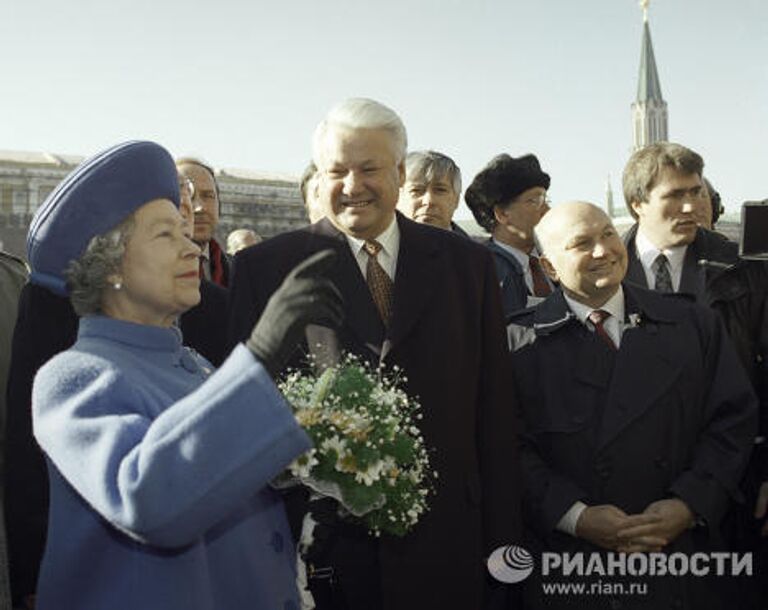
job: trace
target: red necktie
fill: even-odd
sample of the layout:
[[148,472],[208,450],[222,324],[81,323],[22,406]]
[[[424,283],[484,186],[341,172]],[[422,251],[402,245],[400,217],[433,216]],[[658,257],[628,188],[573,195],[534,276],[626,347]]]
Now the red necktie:
[[533,291],[533,296],[540,297],[547,297],[552,291],[550,286],[541,267],[538,257],[529,255],[528,260],[531,274]]
[[604,327],[604,322],[609,318],[611,314],[603,310],[594,310],[589,314],[588,318],[593,325],[596,333],[612,350],[616,350],[617,347],[613,340]]
[[373,239],[365,242],[364,247],[369,257],[366,270],[366,280],[370,290],[373,299],[384,325],[388,326],[391,315],[392,308],[393,286],[392,281],[378,261],[377,256],[382,248],[381,244]]

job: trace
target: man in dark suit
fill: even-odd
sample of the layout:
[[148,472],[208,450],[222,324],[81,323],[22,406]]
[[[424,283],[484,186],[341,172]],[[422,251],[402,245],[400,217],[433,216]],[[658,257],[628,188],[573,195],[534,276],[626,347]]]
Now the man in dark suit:
[[493,158],[475,177],[465,194],[465,199],[476,220],[491,236],[486,245],[492,252],[497,271],[505,316],[522,309],[548,295],[553,286],[541,269],[533,235],[534,228],[549,208],[546,192],[550,184],[550,176],[542,171],[537,158],[530,154],[517,158],[502,154]]
[[[756,425],[756,405],[753,393],[719,319],[709,310],[681,297],[661,295],[623,283],[627,264],[627,252],[608,216],[594,205],[575,201],[555,207],[536,228],[544,269],[562,287],[534,308],[515,314],[508,328],[513,355],[513,369],[526,429],[521,446],[528,522],[534,549],[561,552],[638,552],[659,551],[692,553],[716,548],[720,520],[737,491]],[[699,598],[686,579],[649,578],[647,595],[621,598],[622,607],[657,609],[663,607],[689,608],[720,607],[723,602],[708,587]],[[531,588],[532,606],[614,608],[612,597],[542,597],[541,589]]]
[[702,176],[704,162],[699,154],[676,143],[661,142],[642,148],[634,153],[626,164],[623,176],[623,189],[627,207],[636,222],[625,235],[629,261],[627,280],[641,286],[664,292],[680,292],[692,294],[702,301],[709,281],[726,267],[738,262],[738,246],[720,234],[699,227],[702,210],[711,206]]
[[[310,583],[320,610],[421,610],[425,608],[480,609],[487,578],[482,558],[497,546],[515,541],[519,527],[515,431],[511,417],[516,399],[504,382],[505,350],[502,316],[492,259],[483,247],[445,231],[413,222],[394,212],[403,180],[406,137],[404,125],[392,110],[372,100],[350,99],[334,108],[315,131],[314,155],[318,170],[318,192],[327,216],[311,227],[275,237],[240,254],[236,260],[231,291],[231,342],[242,338],[294,262],[320,249],[332,248],[338,252],[338,263],[329,276],[344,296],[346,320],[336,337],[340,349],[391,369],[395,364],[404,372],[406,391],[421,400],[424,418],[419,422],[438,474],[430,510],[412,532],[402,538],[373,537],[360,527],[337,521],[324,544],[323,557],[310,560]],[[311,577],[314,567],[329,578],[324,583]]]
[[[743,547],[755,551],[763,582],[768,565],[768,523],[765,506],[768,495],[768,448],[764,439],[768,432],[768,278],[766,262],[739,260],[737,245],[720,234],[700,227],[702,218],[714,217],[713,200],[719,205],[719,196],[702,177],[704,161],[697,153],[679,144],[662,142],[638,150],[631,156],[624,170],[623,187],[626,205],[637,222],[624,236],[629,258],[627,281],[659,291],[687,293],[719,313],[758,395],[761,414],[761,424],[753,455],[743,487],[747,497],[747,506],[734,510],[730,519],[734,539],[743,540]],[[763,603],[768,603],[768,586],[763,585]]]

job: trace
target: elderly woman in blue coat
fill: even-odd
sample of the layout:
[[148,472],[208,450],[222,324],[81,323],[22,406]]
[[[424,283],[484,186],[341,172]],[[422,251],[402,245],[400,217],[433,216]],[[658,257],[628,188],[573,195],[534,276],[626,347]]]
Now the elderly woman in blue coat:
[[48,460],[51,504],[47,544],[38,585],[37,606],[40,610],[70,608],[81,610],[199,610],[298,609],[294,551],[281,500],[267,487],[270,480],[311,445],[272,381],[270,372],[278,369],[299,340],[307,323],[339,324],[342,306],[336,289],[324,275],[333,255],[326,252],[301,264],[276,293],[247,343],[237,346],[219,370],[184,345],[175,319],[199,301],[199,251],[178,211],[179,195],[175,164],[165,149],[151,142],[130,142],[113,148],[85,162],[52,193],[34,218],[27,241],[33,280],[69,297],[81,318],[76,344],[41,367],[33,387],[33,431]]

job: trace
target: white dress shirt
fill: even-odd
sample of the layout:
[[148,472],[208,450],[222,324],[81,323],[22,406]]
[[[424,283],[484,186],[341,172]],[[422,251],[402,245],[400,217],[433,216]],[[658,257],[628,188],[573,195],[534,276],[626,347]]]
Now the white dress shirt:
[[670,274],[674,291],[678,292],[680,287],[683,265],[687,249],[687,245],[673,247],[661,250],[654,245],[642,232],[639,226],[635,239],[635,245],[638,257],[642,265],[646,278],[648,287],[655,290],[655,271],[653,264],[660,253],[663,254],[668,258]]
[[[603,327],[618,349],[621,343],[621,337],[627,324],[625,322],[625,302],[622,288],[620,284],[618,289],[614,295],[602,306],[598,309],[605,311],[611,315],[603,322]],[[593,323],[587,318],[595,309],[574,300],[564,293],[565,299],[569,307],[581,322],[587,326],[591,331],[595,330]]]
[[[398,223],[393,215],[393,219],[389,226],[378,236],[375,239],[382,247],[376,258],[378,262],[394,283],[400,240],[400,233]],[[347,240],[364,278],[366,279],[369,256],[364,248],[365,240],[360,239],[344,234]]]

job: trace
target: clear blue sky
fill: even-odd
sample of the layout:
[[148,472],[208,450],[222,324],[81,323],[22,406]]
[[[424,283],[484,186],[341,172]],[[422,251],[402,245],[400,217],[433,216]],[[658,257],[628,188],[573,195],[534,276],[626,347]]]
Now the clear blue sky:
[[[331,104],[350,95],[379,98],[400,113],[408,128],[411,148],[434,148],[453,156],[463,170],[466,184],[494,154],[535,152],[552,178],[550,193],[555,202],[576,198],[604,202],[607,174],[611,175],[616,203],[622,204],[620,176],[631,147],[631,104],[636,92],[643,15],[636,0],[321,0],[67,0],[3,0],[0,23],[0,149],[34,150],[87,155],[126,138],[153,138],[177,154],[198,154],[218,166],[300,174],[309,156],[311,130]],[[694,148],[704,156],[708,174],[732,210],[743,200],[768,198],[768,0],[651,0],[650,22],[663,93],[669,107],[670,138]]]

